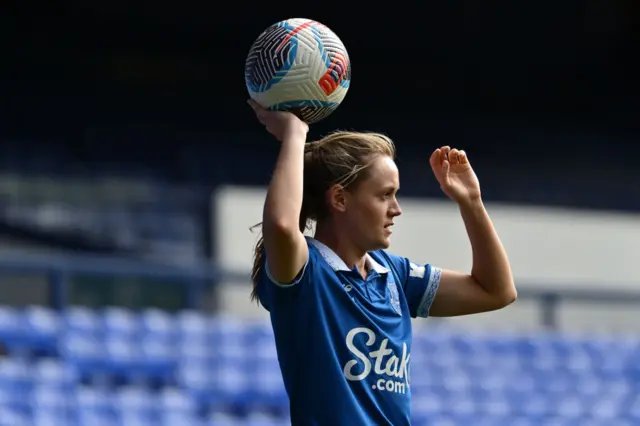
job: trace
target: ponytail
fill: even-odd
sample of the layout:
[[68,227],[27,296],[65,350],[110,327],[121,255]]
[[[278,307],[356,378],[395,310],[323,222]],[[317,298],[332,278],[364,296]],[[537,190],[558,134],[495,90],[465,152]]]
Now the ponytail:
[[[259,303],[259,298],[257,288],[260,275],[261,268],[263,261],[265,253],[264,240],[262,236],[260,236],[254,250],[252,271],[251,275],[251,279],[253,284],[251,295],[251,300]],[[261,224],[255,225],[257,226]]]

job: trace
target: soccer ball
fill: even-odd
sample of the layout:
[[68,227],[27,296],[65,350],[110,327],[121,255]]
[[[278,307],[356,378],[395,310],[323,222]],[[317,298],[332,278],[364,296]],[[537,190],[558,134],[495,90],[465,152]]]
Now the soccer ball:
[[309,124],[322,120],[334,111],[344,99],[350,85],[351,73],[350,61],[344,45],[334,32],[321,23],[309,19],[293,18],[276,23],[267,28],[254,42],[247,57],[245,67],[245,80],[251,98],[262,106],[271,110],[290,111]]

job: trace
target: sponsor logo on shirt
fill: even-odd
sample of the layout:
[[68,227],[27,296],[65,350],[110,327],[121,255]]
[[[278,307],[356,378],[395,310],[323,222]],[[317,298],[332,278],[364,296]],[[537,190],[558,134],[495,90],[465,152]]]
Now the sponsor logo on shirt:
[[[396,354],[392,349],[388,348],[389,339],[385,338],[379,341],[373,331],[365,327],[357,327],[348,332],[346,338],[346,345],[354,358],[345,363],[343,370],[345,378],[350,381],[361,381],[367,379],[372,374],[376,376],[371,386],[373,390],[381,392],[389,392],[403,394],[407,392],[410,385],[409,377],[410,357],[406,343],[402,344],[402,355]],[[354,341],[359,334],[364,334],[366,338],[365,344],[371,351],[362,351],[355,346]]]

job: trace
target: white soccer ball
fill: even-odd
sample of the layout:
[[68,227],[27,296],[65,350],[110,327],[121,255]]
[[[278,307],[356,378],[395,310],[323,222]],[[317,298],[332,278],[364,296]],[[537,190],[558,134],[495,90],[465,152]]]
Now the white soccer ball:
[[349,57],[345,47],[337,35],[323,24],[309,19],[294,18],[278,22],[268,27],[255,41],[251,47],[245,65],[245,80],[251,98],[264,107],[274,110],[290,111],[308,123],[314,123],[326,117],[334,111],[344,99],[349,88],[351,77],[351,69]]

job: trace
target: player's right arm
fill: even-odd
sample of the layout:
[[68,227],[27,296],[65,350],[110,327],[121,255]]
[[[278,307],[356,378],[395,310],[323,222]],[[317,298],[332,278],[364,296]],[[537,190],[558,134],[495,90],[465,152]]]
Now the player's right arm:
[[304,154],[308,125],[291,113],[269,111],[250,101],[258,119],[281,143],[280,150],[268,189],[263,212],[262,230],[267,262],[268,274],[272,280],[280,284],[289,284],[293,282],[305,266],[308,258],[308,248],[299,224],[303,197],[303,174]]

